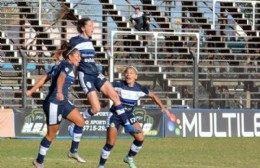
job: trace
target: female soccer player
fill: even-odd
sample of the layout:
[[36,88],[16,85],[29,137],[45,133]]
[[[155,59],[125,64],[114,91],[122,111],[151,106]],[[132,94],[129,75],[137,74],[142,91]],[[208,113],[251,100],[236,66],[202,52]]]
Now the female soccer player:
[[84,112],[83,111],[83,115],[85,119],[99,112],[101,108],[100,104],[96,90],[100,91],[107,97],[112,100],[114,105],[115,111],[120,117],[123,121],[126,132],[140,132],[140,130],[135,129],[129,122],[125,113],[124,107],[123,107],[117,94],[109,81],[105,77],[102,73],[100,73],[95,63],[95,50],[91,39],[94,29],[93,23],[90,18],[85,18],[78,20],[77,29],[80,35],[70,38],[70,45],[80,50],[81,57],[81,61],[78,68],[80,84],[90,103],[91,107]]
[[[162,112],[165,112],[168,117],[170,116],[170,112],[164,106],[159,98],[152,92],[147,89],[136,82],[137,78],[137,71],[135,67],[130,66],[126,68],[124,73],[125,77],[125,80],[120,82],[114,82],[112,83],[122,102],[122,105],[125,107],[128,118],[131,123],[136,129],[141,130],[141,125],[136,119],[133,113],[134,108],[136,105],[139,98],[146,95],[150,97],[154,102],[160,106]],[[114,106],[112,106],[109,113],[107,121],[107,134],[106,143],[101,152],[98,168],[104,168],[105,163],[109,156],[112,149],[115,144],[118,131],[121,124],[122,126],[122,121],[116,112]],[[136,168],[133,158],[139,151],[142,147],[142,144],[144,140],[144,133],[130,133],[134,138],[134,140],[127,155],[125,157],[123,161],[128,164],[130,168]]]
[[51,84],[49,88],[49,92],[43,103],[43,109],[46,116],[47,130],[47,134],[42,140],[40,144],[39,152],[37,158],[33,161],[33,165],[37,168],[42,168],[43,166],[44,158],[49,148],[59,129],[62,118],[64,118],[74,123],[75,125],[72,144],[70,150],[68,154],[69,157],[75,159],[80,162],[87,162],[79,156],[77,151],[85,122],[84,119],[77,108],[68,100],[68,91],[69,87],[73,84],[75,80],[74,67],[78,66],[81,59],[78,49],[70,47],[68,49],[62,52],[61,50],[63,57],[64,55],[65,60],[61,61],[59,65],[55,66],[47,75],[43,76],[41,80],[32,89],[27,92],[27,95],[30,96],[34,91],[45,83],[49,80],[51,80]]
[[[54,57],[56,63],[55,64],[48,73],[41,77],[39,81],[30,89],[26,91],[26,96],[30,97],[35,91],[41,87],[47,82],[51,79],[50,77],[53,71],[57,68],[60,63],[60,62],[64,60],[64,56],[63,58],[61,51],[62,53],[62,50],[57,50],[54,55],[55,59]],[[65,45],[60,48],[67,48],[68,43],[62,44]]]

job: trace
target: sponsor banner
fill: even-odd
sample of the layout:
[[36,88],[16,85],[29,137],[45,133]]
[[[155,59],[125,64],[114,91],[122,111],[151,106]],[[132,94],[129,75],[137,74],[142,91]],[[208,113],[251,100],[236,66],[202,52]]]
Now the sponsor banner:
[[160,109],[136,108],[134,111],[134,113],[139,123],[141,124],[144,135],[149,136],[163,136],[163,115]]
[[14,120],[14,113],[12,109],[0,109],[0,137],[15,137]]
[[[16,136],[21,137],[41,137],[45,135],[47,131],[46,118],[44,113],[42,109],[23,109],[20,111],[16,110],[15,116],[16,120],[16,125],[15,129],[16,131]],[[140,123],[142,127],[143,131],[145,135],[154,136],[162,136],[162,113],[158,110],[148,110],[140,108],[136,108],[134,112],[137,119]],[[83,129],[83,137],[98,136],[106,137],[106,121],[108,114],[108,109],[102,109],[101,112],[90,118],[85,121],[85,125]],[[57,136],[68,136],[68,129],[71,123],[66,120],[64,118]],[[123,129],[121,128],[119,131],[118,135],[123,136],[129,134],[125,134]]]
[[23,109],[14,109],[15,113],[15,133],[16,137],[40,137],[45,136],[47,131],[46,118],[42,108],[37,108],[33,109],[27,108]]
[[165,118],[165,136],[168,137],[260,137],[260,110],[215,110],[211,109],[185,110],[178,110],[174,109],[172,113],[170,118]]

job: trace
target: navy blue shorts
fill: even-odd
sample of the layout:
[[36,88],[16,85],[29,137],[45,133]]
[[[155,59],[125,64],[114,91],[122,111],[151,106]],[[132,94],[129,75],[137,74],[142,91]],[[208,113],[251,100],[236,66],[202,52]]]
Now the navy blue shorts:
[[[106,127],[109,128],[117,128],[118,131],[120,127],[121,124],[123,127],[124,123],[121,119],[118,114],[111,112],[109,112],[106,123]],[[128,112],[127,114],[126,112],[127,116],[128,120],[129,120],[131,125],[132,125],[137,122],[137,120],[133,113]]]
[[47,125],[53,125],[60,124],[62,120],[62,118],[64,118],[66,119],[70,112],[72,112],[75,108],[74,104],[73,104],[68,100],[59,101],[56,99],[52,100],[54,101],[45,101],[43,105],[43,109],[46,116],[46,121]]
[[104,84],[107,80],[104,75],[100,73],[98,74],[93,75],[87,74],[82,73],[84,72],[79,72],[79,79],[80,85],[82,88],[85,94],[88,94],[89,92],[97,90],[100,91],[100,89]]

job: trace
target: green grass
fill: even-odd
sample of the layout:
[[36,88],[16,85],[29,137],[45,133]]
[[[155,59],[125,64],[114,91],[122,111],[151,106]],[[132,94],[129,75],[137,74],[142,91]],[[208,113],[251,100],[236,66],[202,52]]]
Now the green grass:
[[[142,149],[135,159],[138,168],[260,168],[260,138],[157,138],[146,138]],[[104,146],[105,139],[82,139],[79,152],[82,157],[87,159],[87,163],[83,164],[78,163],[66,157],[70,144],[70,140],[64,140],[58,139],[53,142],[45,160],[45,168],[78,168],[82,167],[91,168],[96,168],[99,160],[100,149]],[[28,168],[32,167],[31,161],[37,156],[40,139],[35,140],[21,139],[0,139],[0,168]],[[123,168],[128,166],[121,161],[128,151],[132,140],[133,139],[118,139],[117,143],[112,152],[108,161],[107,160],[106,168]]]

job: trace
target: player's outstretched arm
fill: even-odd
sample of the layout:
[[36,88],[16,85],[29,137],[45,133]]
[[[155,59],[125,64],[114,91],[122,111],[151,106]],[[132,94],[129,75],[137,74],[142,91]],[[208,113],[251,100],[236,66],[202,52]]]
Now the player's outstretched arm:
[[163,103],[161,101],[159,98],[160,97],[158,97],[154,94],[155,93],[150,91],[148,96],[158,105],[160,106],[161,110],[161,112],[164,112],[167,116],[168,118],[170,115],[170,113]]
[[45,75],[42,77],[41,78],[31,89],[30,89],[26,91],[26,96],[28,96],[28,97],[32,95],[35,91],[41,87],[48,81],[49,81],[50,77],[49,79],[49,76]]

